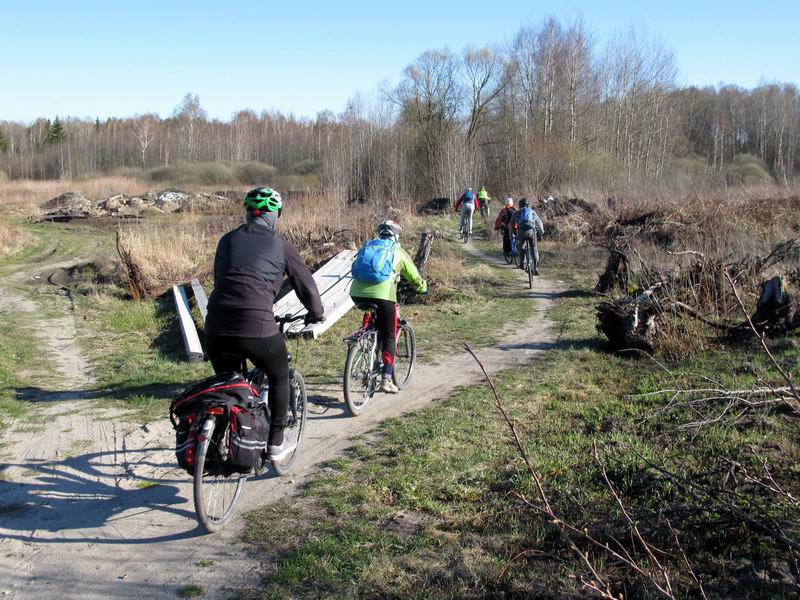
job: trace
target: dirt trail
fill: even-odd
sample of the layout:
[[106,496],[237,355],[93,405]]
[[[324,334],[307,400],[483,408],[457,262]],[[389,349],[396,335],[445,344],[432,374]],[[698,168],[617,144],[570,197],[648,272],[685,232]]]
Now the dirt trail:
[[[70,402],[71,414],[64,414],[64,402],[49,410],[44,432],[26,436],[10,433],[12,459],[0,465],[7,481],[0,480],[0,593],[12,598],[106,598],[111,597],[174,598],[180,588],[190,583],[201,586],[210,598],[225,597],[236,588],[258,584],[258,567],[237,541],[241,521],[216,536],[205,535],[195,521],[189,476],[174,467],[173,431],[166,420],[143,427],[117,421],[86,418],[88,401]],[[480,381],[479,369],[466,351],[450,356],[444,364],[419,366],[410,387],[396,396],[377,396],[365,415],[350,419],[336,389],[310,388],[309,393],[331,399],[324,405],[313,405],[302,454],[294,475],[282,478],[267,476],[247,482],[239,512],[293,494],[318,464],[342,453],[350,444],[353,436],[371,431],[383,419],[416,410],[446,397],[458,386]],[[528,360],[535,353],[554,346],[547,313],[554,299],[554,282],[538,277],[532,291],[527,290],[527,280],[520,271],[520,295],[536,303],[536,313],[526,322],[503,333],[501,344],[478,351],[489,372]],[[464,249],[478,259],[499,264],[497,260],[481,253],[468,244]],[[10,310],[12,300],[0,295],[0,310]],[[72,378],[76,390],[83,384]]]

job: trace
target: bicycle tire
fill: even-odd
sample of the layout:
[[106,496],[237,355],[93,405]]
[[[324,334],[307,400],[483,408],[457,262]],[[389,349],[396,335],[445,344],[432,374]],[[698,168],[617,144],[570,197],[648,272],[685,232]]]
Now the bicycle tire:
[[307,415],[307,394],[304,379],[299,372],[292,370],[290,373],[290,393],[295,393],[296,411],[297,415],[294,419],[294,423],[290,423],[286,430],[296,435],[297,445],[293,452],[287,458],[282,461],[271,461],[276,472],[280,475],[285,475],[290,472],[300,453],[300,449],[305,431]]
[[533,273],[533,268],[532,264],[533,260],[533,256],[531,248],[531,242],[529,239],[526,243],[526,256],[528,281],[529,285],[529,289],[532,289]]
[[[395,361],[395,367],[392,374],[394,384],[400,389],[406,388],[409,384],[412,376],[416,361],[416,342],[414,330],[408,322],[399,324],[399,329],[397,343],[397,351]],[[405,338],[408,344],[408,365],[402,378],[398,377],[398,364],[397,359],[400,355],[400,331],[404,332]]]
[[513,258],[513,256],[509,253],[504,252],[504,258],[506,262],[506,264],[512,264]]
[[[343,378],[343,391],[345,402],[351,415],[355,417],[360,415],[365,411],[374,391],[373,372],[373,365],[367,365],[368,372],[364,373],[359,373],[359,377],[367,377],[366,385],[363,391],[358,392],[350,387],[353,380],[353,375],[352,373],[355,363],[357,368],[362,369],[366,366],[355,362],[360,357],[365,361],[369,359],[364,350],[361,342],[354,342],[349,345],[346,360]],[[373,385],[373,391],[371,394],[369,388],[371,382]],[[362,401],[358,402],[356,396],[361,396]]]
[[[193,488],[193,497],[198,520],[208,533],[215,533],[224,527],[234,513],[240,499],[242,490],[247,477],[243,475],[235,474],[231,477],[224,477],[224,475],[212,475],[206,472],[206,462],[208,451],[212,444],[215,422],[213,423],[209,431],[203,430],[205,437],[202,442],[198,442],[195,457],[195,464]],[[207,495],[216,495],[217,491],[212,491],[212,480],[220,482],[224,485],[228,485],[233,478],[237,479],[230,504],[220,517],[211,516],[205,501]],[[216,508],[216,499],[213,504]]]

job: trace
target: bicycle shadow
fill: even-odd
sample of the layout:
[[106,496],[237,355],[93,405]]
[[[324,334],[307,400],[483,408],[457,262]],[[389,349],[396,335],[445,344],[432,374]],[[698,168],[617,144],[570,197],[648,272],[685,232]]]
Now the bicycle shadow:
[[[179,489],[189,483],[189,478],[175,467],[172,448],[147,448],[139,450],[125,449],[125,457],[141,454],[143,459],[133,462],[116,463],[120,451],[91,452],[58,460],[32,460],[15,463],[0,463],[0,474],[15,469],[26,476],[24,480],[12,481],[0,479],[0,537],[38,543],[143,544],[193,538],[204,533],[195,520],[193,507],[189,503],[189,497]],[[165,523],[179,523],[190,518],[192,526],[179,532],[172,525],[166,529],[175,533],[163,533]],[[137,475],[133,466],[154,476]]]

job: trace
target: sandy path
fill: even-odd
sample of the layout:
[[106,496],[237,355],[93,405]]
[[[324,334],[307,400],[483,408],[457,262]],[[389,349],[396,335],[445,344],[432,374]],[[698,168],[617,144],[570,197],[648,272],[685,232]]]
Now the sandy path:
[[[62,402],[47,405],[42,431],[28,434],[11,431],[4,439],[6,456],[0,465],[5,481],[0,480],[0,593],[10,598],[174,598],[181,587],[190,583],[204,587],[209,598],[225,597],[237,587],[257,585],[258,565],[246,555],[246,548],[235,542],[242,522],[235,522],[219,535],[205,535],[195,521],[189,476],[174,467],[173,431],[166,420],[144,427],[108,419],[89,419],[89,400],[70,401],[68,415]],[[383,419],[418,409],[449,395],[457,386],[479,381],[480,373],[472,358],[465,351],[449,357],[445,364],[419,366],[410,387],[397,396],[376,396],[368,411],[359,418],[347,418],[338,390],[309,385],[309,394],[336,398],[340,401],[313,406],[302,453],[294,475],[282,478],[267,476],[247,482],[239,512],[291,495],[319,463],[341,454],[350,444],[351,437],[370,431]],[[554,283],[537,277],[533,291],[527,291],[527,281],[520,272],[520,295],[536,303],[537,313],[525,323],[504,334],[500,345],[478,351],[489,372],[531,359],[532,354],[553,346],[547,311],[553,302]],[[77,363],[83,374],[71,380],[74,391],[86,383],[85,364]],[[10,310],[10,295],[0,295],[0,311]],[[465,249],[478,259],[498,263],[469,246]]]

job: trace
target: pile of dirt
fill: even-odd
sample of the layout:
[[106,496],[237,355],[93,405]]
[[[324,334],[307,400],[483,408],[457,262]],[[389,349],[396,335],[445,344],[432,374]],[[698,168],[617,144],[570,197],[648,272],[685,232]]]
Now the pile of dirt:
[[45,220],[69,220],[79,218],[87,218],[99,215],[96,203],[77,192],[66,192],[44,203],[42,206],[45,212]]
[[224,192],[219,194],[199,193],[194,194],[179,190],[168,189],[157,193],[147,192],[137,196],[120,194],[94,201],[78,193],[68,192],[46,202],[41,206],[44,211],[42,220],[60,222],[79,219],[107,217],[120,218],[146,218],[176,212],[190,212],[217,213],[240,202],[241,194],[237,192]]

